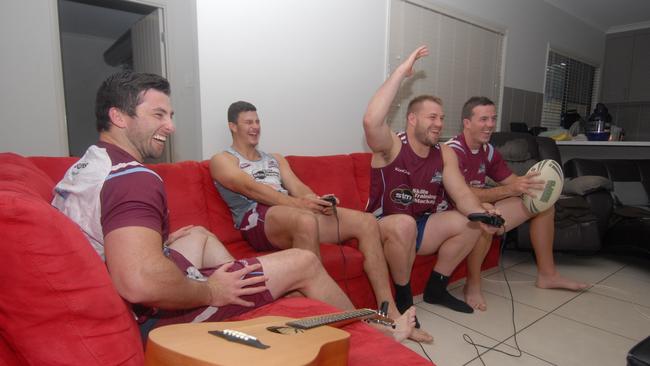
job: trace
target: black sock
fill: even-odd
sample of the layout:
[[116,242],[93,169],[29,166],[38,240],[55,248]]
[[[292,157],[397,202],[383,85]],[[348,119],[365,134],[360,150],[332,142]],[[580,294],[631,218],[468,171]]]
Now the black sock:
[[394,284],[395,290],[395,301],[398,311],[402,314],[407,310],[413,305],[413,298],[411,290],[410,281],[406,285],[402,285]]
[[[410,281],[405,285],[399,285],[395,283],[394,284],[396,295],[395,301],[398,311],[402,314],[408,310],[413,304],[413,298],[411,290]],[[416,328],[420,328],[420,324],[416,316]]]
[[449,279],[450,278],[435,271],[432,272],[426,286],[423,298],[425,302],[432,304],[438,304],[449,308],[453,310],[465,313],[473,313],[473,308],[463,301],[452,296],[446,289]]

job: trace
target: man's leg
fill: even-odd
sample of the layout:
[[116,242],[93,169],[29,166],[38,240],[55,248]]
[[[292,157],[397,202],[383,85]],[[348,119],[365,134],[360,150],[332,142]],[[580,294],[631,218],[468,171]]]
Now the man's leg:
[[407,215],[396,214],[381,218],[378,222],[382,241],[384,248],[384,254],[394,282],[396,293],[396,305],[398,309],[402,313],[413,305],[413,299],[410,284],[410,279],[412,267],[416,256],[415,247],[417,233],[416,222],[412,217]]
[[296,248],[309,250],[313,253],[320,259],[320,247],[318,221],[316,215],[306,210],[285,206],[274,206],[269,208],[266,213],[264,225],[264,231],[269,241],[275,246],[280,249]]
[[473,308],[483,311],[487,310],[487,305],[481,291],[481,267],[486,256],[491,246],[492,240],[492,235],[482,232],[473,249],[467,257],[467,277],[464,289],[465,302]]
[[232,261],[234,259],[215,235],[206,229],[200,226],[193,226],[180,235],[177,239],[167,245],[180,253],[197,268],[217,267],[222,264]]
[[573,290],[580,290],[586,288],[587,284],[561,277],[554,264],[553,249],[554,231],[555,225],[554,218],[555,212],[553,207],[531,218],[529,213],[523,204],[521,199],[513,197],[498,202],[494,205],[502,214],[506,221],[506,229],[509,230],[530,219],[530,237],[537,261],[538,273],[536,285],[541,288],[561,288]]
[[425,302],[443,305],[457,311],[470,313],[474,310],[465,303],[449,294],[446,288],[451,274],[458,265],[470,252],[474,246],[481,232],[480,226],[475,223],[469,223],[465,216],[454,210],[431,215],[427,221],[423,234],[422,244],[417,254],[426,255],[438,252],[438,258],[425,289],[424,298]]
[[[339,220],[338,224],[335,216],[318,215],[319,223],[319,237],[322,242],[335,242],[339,239],[344,240],[355,238],[359,241],[359,249],[364,255],[363,268],[369,279],[379,306],[384,301],[388,301],[388,317],[395,319],[400,318],[401,313],[395,305],[390,287],[388,269],[382,247],[378,224],[376,218],[368,213],[339,207],[336,211]],[[433,340],[431,336],[424,331],[418,330],[411,334],[415,340],[429,342]]]

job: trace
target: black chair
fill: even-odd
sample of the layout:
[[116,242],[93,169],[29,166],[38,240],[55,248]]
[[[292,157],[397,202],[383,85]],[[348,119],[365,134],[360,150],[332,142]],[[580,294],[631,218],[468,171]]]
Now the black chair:
[[[593,253],[600,250],[607,225],[608,213],[599,214],[591,212],[585,196],[574,195],[572,196],[562,196],[555,205],[555,227],[554,250]],[[546,159],[552,159],[562,164],[558,147],[552,138],[535,136],[528,133],[506,132],[497,132],[492,134],[491,143],[501,154],[513,172],[518,175],[525,175],[529,168],[537,162]],[[508,245],[521,249],[532,249],[528,221],[508,234]],[[609,197],[609,192],[590,192],[589,195],[595,194]]]

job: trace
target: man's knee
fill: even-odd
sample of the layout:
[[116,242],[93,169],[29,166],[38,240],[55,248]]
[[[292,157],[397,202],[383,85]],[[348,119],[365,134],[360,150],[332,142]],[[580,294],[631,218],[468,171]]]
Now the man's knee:
[[406,246],[414,242],[417,234],[417,228],[415,219],[407,215],[395,215],[390,217],[390,220],[381,220],[379,224],[383,242],[399,243]]
[[297,213],[295,218],[291,224],[294,234],[304,235],[315,238],[318,236],[318,221],[315,215],[309,212],[304,211],[304,212]]
[[323,269],[322,264],[317,256],[312,251],[296,248],[291,248],[282,251],[281,253],[285,256],[286,264],[295,268],[297,273],[300,273],[304,277],[309,277],[314,275]]

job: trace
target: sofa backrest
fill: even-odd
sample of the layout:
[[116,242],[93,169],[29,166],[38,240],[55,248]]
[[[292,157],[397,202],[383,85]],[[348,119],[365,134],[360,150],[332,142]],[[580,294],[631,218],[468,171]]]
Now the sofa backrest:
[[528,133],[510,132],[496,132],[492,134],[490,142],[501,154],[513,172],[519,175],[524,175],[532,165],[541,160],[548,159],[555,160],[561,166],[562,162],[560,156],[559,150],[554,140],[547,137],[534,136]]
[[2,248],[0,259],[0,277],[3,281],[3,288],[0,292],[0,340],[3,344],[0,351],[12,354],[14,361],[20,364],[43,365],[73,364],[96,365],[142,365],[143,353],[138,329],[128,307],[116,292],[104,265],[76,224],[49,204],[54,182],[28,159],[15,154],[2,153],[0,157],[0,182],[0,244]]
[[612,194],[616,204],[628,206],[641,206],[650,207],[650,159],[590,159],[576,158],[568,161],[564,166],[565,176],[570,177],[593,175],[601,176],[609,179],[612,183],[613,189]]

